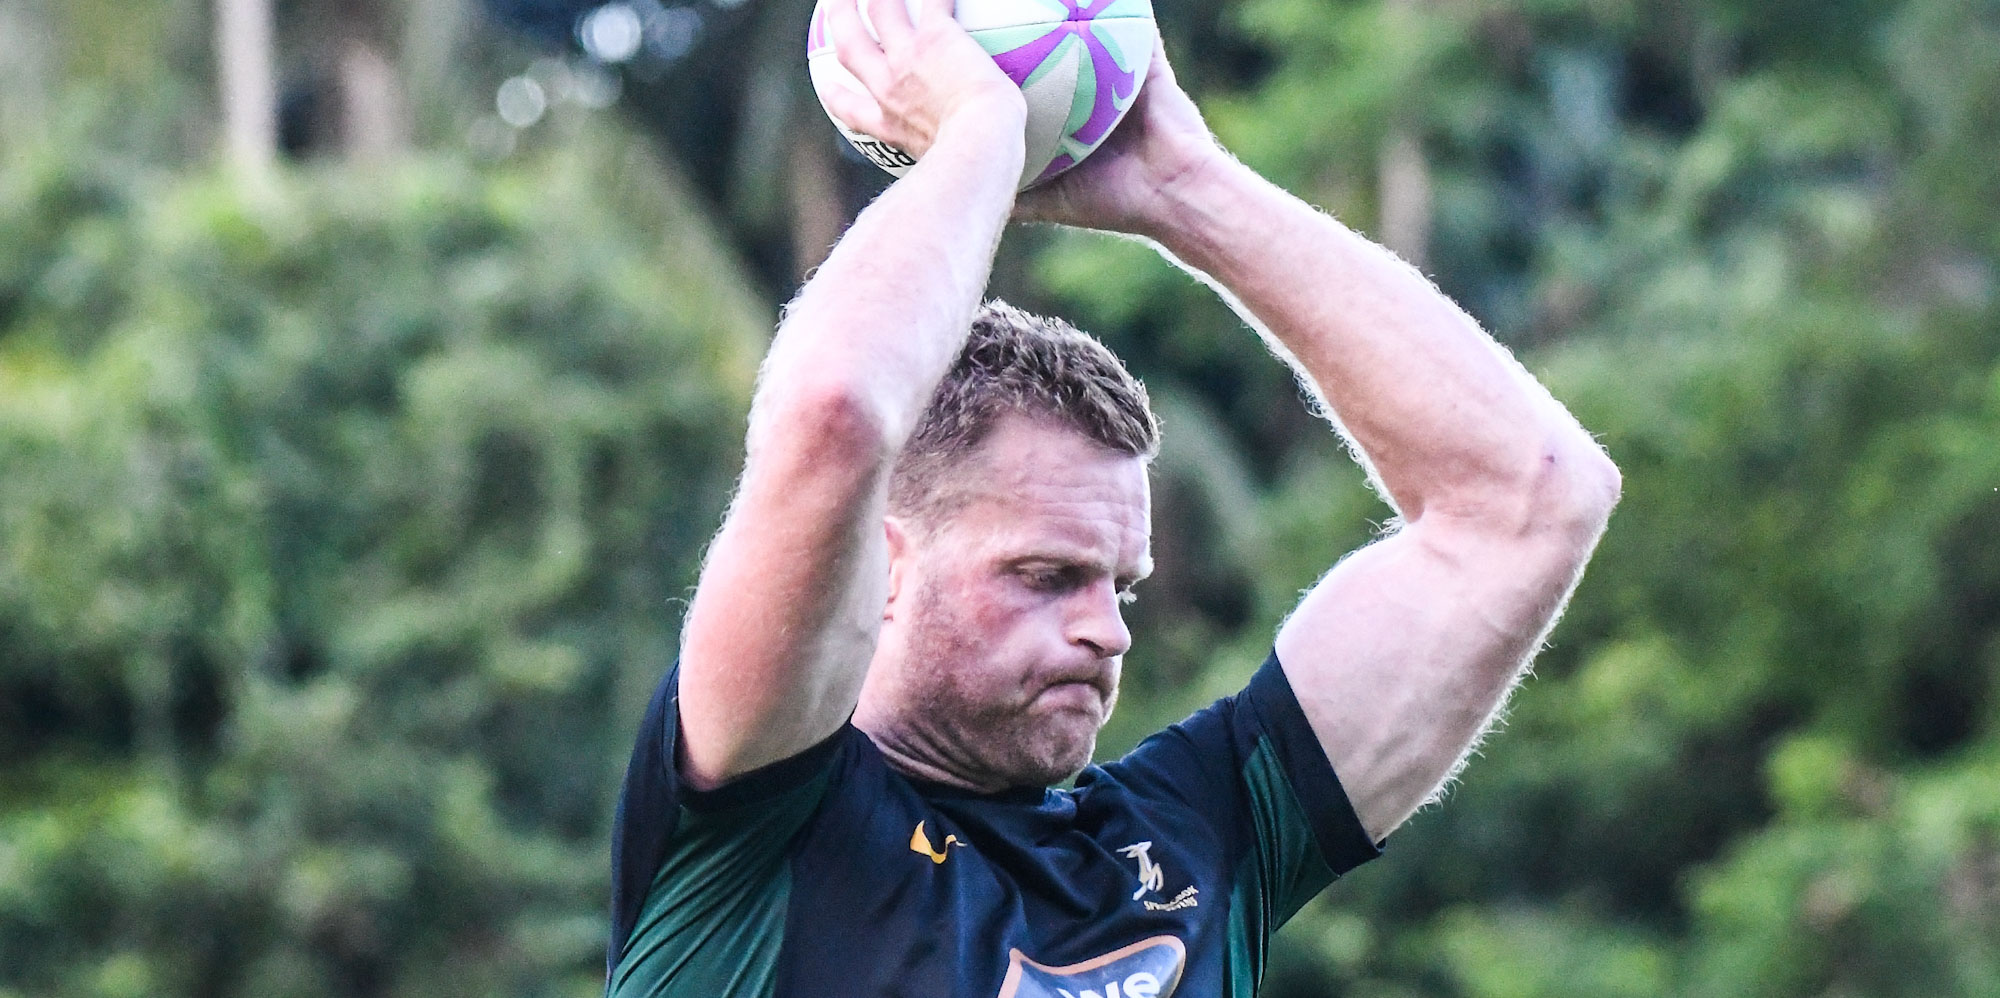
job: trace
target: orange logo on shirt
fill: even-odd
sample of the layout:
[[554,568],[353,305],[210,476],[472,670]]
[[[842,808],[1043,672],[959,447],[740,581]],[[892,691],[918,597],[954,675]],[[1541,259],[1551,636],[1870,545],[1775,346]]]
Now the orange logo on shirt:
[[960,842],[955,835],[946,835],[942,847],[933,849],[925,832],[925,822],[920,821],[913,832],[910,843],[911,851],[927,856],[936,864],[942,865],[948,857],[948,850],[954,846],[963,847],[964,843]]

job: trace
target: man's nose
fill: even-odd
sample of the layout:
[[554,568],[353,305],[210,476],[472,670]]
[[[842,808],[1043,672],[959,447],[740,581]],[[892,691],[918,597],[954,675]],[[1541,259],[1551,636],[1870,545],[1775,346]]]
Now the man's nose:
[[1125,655],[1131,644],[1131,634],[1123,619],[1121,601],[1115,585],[1107,580],[1083,589],[1076,595],[1069,625],[1070,642],[1090,648],[1099,658],[1110,658]]

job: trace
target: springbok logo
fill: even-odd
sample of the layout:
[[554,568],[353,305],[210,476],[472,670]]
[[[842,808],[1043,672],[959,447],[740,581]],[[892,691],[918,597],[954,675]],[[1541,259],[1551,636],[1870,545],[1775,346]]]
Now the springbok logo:
[[1132,896],[1133,900],[1138,900],[1148,892],[1160,892],[1163,888],[1164,879],[1162,868],[1150,858],[1149,851],[1153,843],[1149,840],[1136,843],[1118,850],[1122,854],[1137,861],[1139,887]]
[[1051,967],[1027,959],[1018,949],[1010,951],[1010,967],[997,998],[1169,998],[1177,986],[1185,966],[1185,946],[1178,938],[1163,935],[1149,938],[1100,957],[1069,966]]

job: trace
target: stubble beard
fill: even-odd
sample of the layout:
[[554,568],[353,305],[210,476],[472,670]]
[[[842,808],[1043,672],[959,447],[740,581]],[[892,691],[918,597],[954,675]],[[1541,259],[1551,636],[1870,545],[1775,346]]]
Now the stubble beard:
[[979,785],[1014,787],[1051,786],[1075,777],[1091,760],[1099,728],[1109,713],[1112,701],[1105,702],[1102,714],[1091,716],[1069,709],[1055,713],[1034,710],[1040,687],[1021,689],[1010,684],[980,685],[984,652],[956,604],[928,586],[919,594],[910,624],[906,684],[906,726],[920,732],[950,771]]

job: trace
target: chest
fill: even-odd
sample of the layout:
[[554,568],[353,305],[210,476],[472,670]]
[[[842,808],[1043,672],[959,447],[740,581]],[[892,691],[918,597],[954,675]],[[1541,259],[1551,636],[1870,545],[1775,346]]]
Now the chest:
[[1206,977],[1225,962],[1231,897],[1228,843],[1206,825],[1164,806],[1107,795],[1088,798],[1054,794],[1040,807],[893,795],[857,808],[834,802],[816,820],[794,853],[791,920],[785,961],[804,979],[836,980],[853,990],[817,990],[817,994],[973,996],[977,998],[1157,998],[1172,995],[1191,971]]

